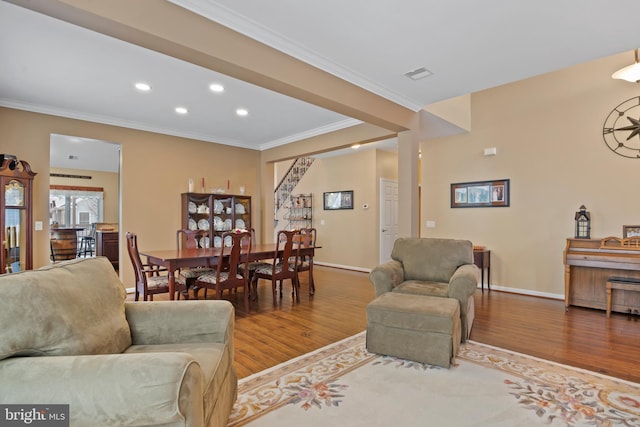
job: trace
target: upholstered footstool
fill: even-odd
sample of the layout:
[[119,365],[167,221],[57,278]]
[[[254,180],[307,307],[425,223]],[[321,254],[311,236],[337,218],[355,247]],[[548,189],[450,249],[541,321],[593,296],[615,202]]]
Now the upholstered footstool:
[[366,347],[369,352],[393,356],[448,368],[458,351],[461,338],[460,312],[458,299],[386,292],[367,305],[367,324]]

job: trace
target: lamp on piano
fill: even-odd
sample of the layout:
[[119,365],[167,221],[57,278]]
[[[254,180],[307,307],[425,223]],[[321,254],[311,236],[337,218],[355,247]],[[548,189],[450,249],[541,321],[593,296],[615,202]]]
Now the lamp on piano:
[[590,239],[590,213],[586,211],[586,207],[583,205],[581,205],[578,212],[575,213],[575,237],[577,238]]

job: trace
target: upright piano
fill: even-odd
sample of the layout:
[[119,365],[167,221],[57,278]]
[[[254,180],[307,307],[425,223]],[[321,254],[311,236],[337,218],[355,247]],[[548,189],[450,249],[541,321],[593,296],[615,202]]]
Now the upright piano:
[[[619,276],[640,279],[640,239],[636,238],[623,239],[614,237],[609,237],[602,239],[582,239],[568,238],[563,255],[565,270],[565,307],[567,311],[570,305],[606,310],[606,283],[608,278],[612,276]],[[619,312],[627,312],[640,309],[640,292],[617,290],[613,293],[612,310]]]

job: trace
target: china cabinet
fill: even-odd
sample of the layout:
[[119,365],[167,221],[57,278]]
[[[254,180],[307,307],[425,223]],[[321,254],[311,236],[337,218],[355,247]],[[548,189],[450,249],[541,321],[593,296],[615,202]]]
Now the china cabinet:
[[312,228],[313,200],[312,194],[298,194],[296,195],[291,195],[288,208],[289,212],[286,218],[288,221],[288,229],[291,230],[303,228]]
[[32,184],[36,173],[32,171],[30,166],[25,160],[18,160],[13,156],[0,155],[0,239],[2,246],[0,253],[0,274],[10,273],[32,269],[32,242],[33,238],[32,201]]
[[251,196],[208,193],[183,193],[181,206],[182,228],[194,230],[200,229],[209,231],[209,236],[199,242],[200,247],[220,247],[222,243],[222,234],[226,231],[233,229],[251,229]]

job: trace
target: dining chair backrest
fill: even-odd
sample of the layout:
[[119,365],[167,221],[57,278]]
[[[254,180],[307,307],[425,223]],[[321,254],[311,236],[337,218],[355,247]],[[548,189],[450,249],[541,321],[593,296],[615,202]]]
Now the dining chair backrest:
[[204,243],[201,243],[201,239],[208,237],[209,233],[207,230],[203,230],[199,229],[195,230],[185,229],[179,229],[176,233],[176,248],[181,249],[194,249],[200,247],[204,247]]
[[297,253],[294,253],[294,241],[299,233],[298,230],[280,230],[277,235],[276,249],[274,253],[274,266],[277,264],[285,264],[295,257],[295,265],[297,265]]
[[145,276],[143,272],[143,268],[138,249],[137,242],[137,235],[131,232],[127,232],[126,235],[127,248],[129,256],[133,265],[136,283],[136,288],[139,283],[144,283],[145,279]]
[[[232,242],[228,245],[223,243],[221,250],[220,259],[228,260],[228,262],[219,262],[217,268],[217,275],[219,281],[222,271],[227,271],[230,280],[236,278],[241,264],[245,264],[240,270],[243,274],[248,270],[247,266],[252,248],[252,234],[248,231],[243,232],[227,231],[222,236],[223,242]],[[248,278],[244,276],[244,281]]]
[[303,247],[310,247],[316,244],[316,228],[302,228],[298,230],[298,235],[300,236],[299,240],[299,244]]

